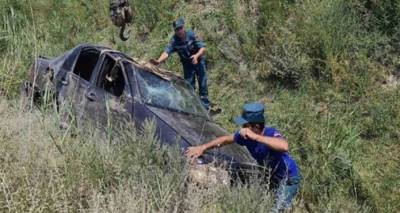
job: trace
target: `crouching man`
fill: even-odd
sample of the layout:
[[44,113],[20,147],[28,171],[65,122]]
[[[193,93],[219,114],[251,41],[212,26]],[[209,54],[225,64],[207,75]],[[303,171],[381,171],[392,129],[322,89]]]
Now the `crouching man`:
[[200,156],[207,150],[212,148],[234,143],[241,145],[246,147],[252,156],[260,165],[268,168],[270,172],[270,180],[275,197],[275,201],[273,211],[280,211],[289,208],[293,199],[298,192],[300,181],[300,176],[297,165],[288,153],[288,143],[284,137],[275,129],[270,127],[265,127],[264,108],[263,104],[257,103],[248,103],[243,106],[243,111],[241,116],[235,118],[235,123],[242,128],[232,135],[222,136],[202,145],[191,147],[186,151],[186,156],[192,158],[196,158]]

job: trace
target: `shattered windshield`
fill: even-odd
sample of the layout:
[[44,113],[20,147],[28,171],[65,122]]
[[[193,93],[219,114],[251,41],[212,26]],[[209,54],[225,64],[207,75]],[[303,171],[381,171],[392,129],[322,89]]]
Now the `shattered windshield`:
[[207,117],[207,114],[200,101],[193,92],[193,91],[185,82],[168,81],[161,78],[151,72],[138,69],[138,82],[139,88],[141,95],[146,103],[159,107],[166,108],[178,111],[205,117]]

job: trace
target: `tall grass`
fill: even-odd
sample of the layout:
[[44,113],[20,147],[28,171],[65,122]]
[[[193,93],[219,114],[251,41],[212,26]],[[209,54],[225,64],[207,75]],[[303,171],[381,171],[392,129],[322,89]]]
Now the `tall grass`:
[[119,133],[109,144],[107,139],[96,133],[95,129],[88,131],[94,134],[87,134],[81,130],[72,128],[65,130],[59,130],[58,116],[49,110],[44,114],[39,110],[27,111],[21,111],[16,103],[2,100],[0,104],[0,114],[2,118],[0,136],[1,163],[0,179],[2,187],[0,191],[0,210],[6,212],[80,211],[101,212],[165,212],[188,211],[200,212],[205,211],[239,211],[246,210],[248,204],[254,203],[252,210],[259,211],[268,210],[272,200],[266,188],[253,185],[244,186],[240,185],[230,188],[223,185],[207,188],[201,188],[188,181],[186,165],[178,150],[162,148],[153,134],[154,130],[152,124],[148,123],[143,134],[137,135],[134,129],[119,129]]
[[[360,212],[393,212],[400,208],[399,178],[399,101],[400,95],[398,87],[388,87],[385,82],[388,75],[399,76],[399,1],[375,1],[363,0],[281,1],[263,0],[185,1],[177,0],[132,2],[135,12],[134,24],[130,26],[131,38],[128,42],[118,41],[117,30],[108,19],[108,1],[1,0],[0,5],[0,94],[12,99],[18,96],[18,88],[34,58],[39,55],[55,56],[82,42],[102,44],[144,59],[157,57],[173,33],[169,24],[175,17],[184,17],[188,27],[193,28],[207,44],[206,54],[209,79],[210,99],[223,108],[223,112],[215,117],[216,121],[231,132],[236,128],[231,122],[233,116],[239,115],[242,102],[259,101],[266,104],[268,124],[277,127],[289,140],[291,153],[299,165],[304,180],[295,204],[295,211]],[[173,159],[176,153],[164,150],[153,149],[154,141],[150,134],[139,136],[121,130],[121,144],[111,146],[109,141],[91,131],[88,139],[78,131],[71,136],[57,129],[57,116],[50,110],[27,112],[19,112],[12,101],[2,99],[0,132],[2,189],[0,196],[0,208],[5,211],[73,211],[78,209],[92,211],[128,211],[132,210],[155,211],[237,211],[254,212],[268,210],[270,198],[268,191],[256,184],[226,188],[201,189],[182,187],[185,176],[184,164]],[[173,57],[163,66],[180,74],[182,69],[177,57]],[[55,144],[61,147],[62,155]],[[170,161],[166,165],[163,159]]]

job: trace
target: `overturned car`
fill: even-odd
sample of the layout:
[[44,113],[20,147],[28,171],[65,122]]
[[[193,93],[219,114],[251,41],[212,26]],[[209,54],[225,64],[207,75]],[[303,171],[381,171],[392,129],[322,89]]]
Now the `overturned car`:
[[[80,45],[53,59],[42,57],[36,59],[30,71],[29,80],[24,83],[23,89],[27,95],[33,96],[35,102],[43,96],[49,84],[57,105],[70,105],[80,122],[89,121],[104,126],[111,122],[122,120],[133,123],[135,128],[141,129],[145,120],[154,120],[156,135],[162,144],[179,146],[183,152],[187,147],[201,144],[209,141],[219,136],[226,135],[226,131],[211,121],[209,116],[191,87],[180,77],[170,72],[132,58],[120,52],[104,47],[84,44]],[[243,171],[253,171],[256,164],[246,149],[235,144],[207,151],[197,162],[201,171],[211,171],[206,165],[220,165],[233,177],[243,176]]]

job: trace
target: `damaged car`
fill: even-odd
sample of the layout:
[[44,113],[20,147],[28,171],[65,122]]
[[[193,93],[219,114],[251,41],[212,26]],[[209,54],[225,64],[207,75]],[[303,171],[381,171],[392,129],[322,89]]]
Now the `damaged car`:
[[[154,122],[156,136],[162,145],[179,146],[183,152],[188,147],[205,143],[217,137],[229,134],[212,121],[197,95],[185,80],[171,72],[130,57],[123,53],[101,46],[82,44],[53,59],[42,57],[37,58],[30,69],[29,78],[24,84],[23,89],[26,95],[33,97],[35,103],[46,94],[49,86],[58,106],[68,105],[79,119],[78,123],[89,121],[101,126],[105,126],[110,123],[122,120],[130,122],[140,131],[147,119]],[[231,178],[235,179],[239,176],[243,176],[244,171],[254,171],[256,163],[245,148],[235,144],[208,151],[196,161],[199,169],[198,173],[194,172],[194,176],[201,176],[210,173],[215,174],[215,165],[222,166],[216,169],[222,169],[224,174],[228,173]],[[220,178],[224,175],[212,175]],[[226,179],[221,181],[226,183]]]

